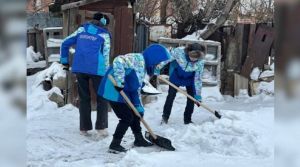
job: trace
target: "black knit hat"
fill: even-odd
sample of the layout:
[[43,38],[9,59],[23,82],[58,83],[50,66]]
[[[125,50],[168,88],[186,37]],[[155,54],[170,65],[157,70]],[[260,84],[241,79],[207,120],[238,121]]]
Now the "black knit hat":
[[190,51],[202,51],[203,53],[203,48],[200,44],[196,43],[195,43],[191,45]]
[[199,45],[201,44],[195,43],[193,44],[191,44],[187,45],[184,52],[185,52],[185,54],[192,58],[196,58],[198,59],[204,56],[205,49],[204,46]]
[[97,13],[95,13],[93,17],[93,21],[94,20],[100,21],[103,17],[107,20],[106,21],[107,26],[110,22],[110,21],[107,15],[103,14],[99,12]]

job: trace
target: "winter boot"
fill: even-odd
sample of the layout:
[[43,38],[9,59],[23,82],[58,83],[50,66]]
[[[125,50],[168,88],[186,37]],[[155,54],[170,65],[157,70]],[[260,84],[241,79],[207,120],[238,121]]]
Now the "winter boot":
[[184,124],[187,124],[185,125],[193,123],[192,124],[194,123],[189,119],[190,120],[184,119]]
[[163,117],[162,118],[161,125],[164,124],[168,124],[168,119],[167,119]]
[[135,136],[134,146],[139,147],[148,147],[153,146],[153,144],[148,142],[143,138],[142,133],[138,133],[133,135]]
[[114,137],[109,147],[109,153],[113,153],[117,154],[122,152],[126,152],[127,150],[125,148],[120,145],[122,139],[118,139]]

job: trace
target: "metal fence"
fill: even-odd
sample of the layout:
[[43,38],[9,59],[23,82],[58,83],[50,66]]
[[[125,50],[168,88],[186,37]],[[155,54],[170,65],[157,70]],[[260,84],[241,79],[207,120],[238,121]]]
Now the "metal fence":
[[136,27],[135,45],[135,53],[140,53],[144,50],[146,49],[146,48],[149,44],[149,26],[146,25],[142,23],[138,23]]
[[51,17],[50,13],[39,13],[37,14],[27,14],[27,29],[37,29],[41,30],[48,27],[62,27],[62,18],[60,17]]

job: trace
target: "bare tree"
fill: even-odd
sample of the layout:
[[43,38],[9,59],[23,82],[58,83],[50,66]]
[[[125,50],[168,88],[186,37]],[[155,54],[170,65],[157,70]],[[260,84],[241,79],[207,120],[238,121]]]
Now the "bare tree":
[[140,7],[139,12],[143,14],[150,20],[151,17],[156,17],[156,20],[159,14],[161,19],[155,21],[155,23],[168,24],[172,24],[174,29],[178,24],[186,25],[185,32],[195,31],[199,30],[198,24],[205,25],[205,28],[200,31],[199,35],[202,39],[206,39],[214,32],[226,22],[229,23],[234,24],[242,19],[248,19],[252,22],[258,23],[262,23],[269,22],[274,20],[274,0],[205,0],[139,0],[138,3]]
[[226,2],[218,1],[217,5],[217,10],[214,10],[218,12],[216,15],[217,15],[217,17],[210,21],[206,26],[200,36],[202,39],[206,39],[220,27],[226,22],[228,18],[230,13],[232,10],[236,5],[239,1],[240,0],[227,0]]
[[160,20],[161,24],[166,24],[167,20],[167,10],[168,12],[167,8],[169,1],[170,0],[161,0],[160,9],[160,18],[161,18]]

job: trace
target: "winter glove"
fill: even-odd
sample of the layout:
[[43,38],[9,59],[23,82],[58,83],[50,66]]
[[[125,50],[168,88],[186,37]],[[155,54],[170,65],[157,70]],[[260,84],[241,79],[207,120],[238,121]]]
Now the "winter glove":
[[196,95],[194,96],[197,101],[195,101],[195,103],[199,108],[200,106],[200,104],[198,102],[202,103],[202,96],[198,95]]
[[69,71],[69,66],[70,65],[66,64],[61,65],[63,66],[63,70]]
[[193,102],[199,107],[201,106],[198,102],[202,103],[202,101],[197,101]]
[[120,93],[124,88],[118,87],[119,86],[114,86],[116,90]]
[[136,107],[135,105],[137,111],[138,111],[141,116],[145,115],[144,114],[144,108],[141,106]]

